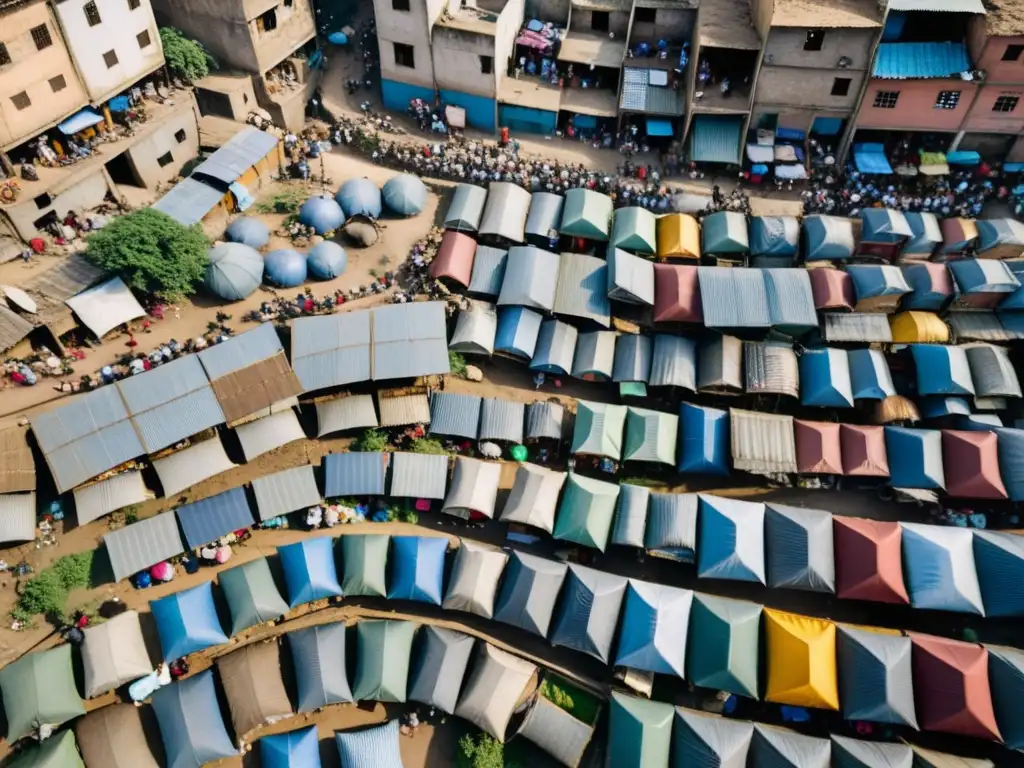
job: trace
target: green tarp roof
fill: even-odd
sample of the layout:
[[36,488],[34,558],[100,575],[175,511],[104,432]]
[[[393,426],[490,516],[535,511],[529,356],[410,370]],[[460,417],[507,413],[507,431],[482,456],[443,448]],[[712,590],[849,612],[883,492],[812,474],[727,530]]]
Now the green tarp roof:
[[626,406],[579,401],[570,453],[584,453],[617,460],[622,458],[622,440],[627,411]]
[[668,766],[671,743],[674,708],[669,704],[634,697],[613,691],[610,706],[610,721],[608,737],[607,766],[624,766],[649,767]]
[[408,675],[415,625],[404,621],[373,620],[360,622],[357,627],[357,669],[353,686],[353,696],[357,701],[366,700],[402,703],[406,701]]
[[656,218],[653,213],[643,208],[635,206],[619,208],[614,214],[612,231],[609,243],[609,248],[619,248],[633,253],[656,254]]
[[726,691],[753,698],[758,698],[758,667],[761,605],[696,593],[691,610],[688,637],[687,666],[688,678],[694,685]]
[[267,558],[261,558],[221,572],[219,576],[219,583],[229,607],[231,616],[231,635],[237,634],[245,629],[277,618],[289,612],[289,606],[281,595],[272,575]]
[[675,458],[678,424],[678,415],[629,406],[627,414],[625,445],[622,458],[626,461],[636,461],[657,462],[675,466]]
[[70,729],[59,734],[52,736],[39,746],[30,748],[20,753],[12,760],[5,764],[6,768],[85,768],[84,762],[79,754],[74,736]]
[[614,206],[610,197],[588,189],[576,188],[568,191],[566,195],[559,230],[559,234],[603,241],[608,241],[610,222]]
[[31,653],[9,664],[0,671],[0,685],[7,722],[7,741],[13,742],[27,735],[42,724],[59,725],[86,712],[77,690],[71,663],[71,646],[66,644],[46,651]]
[[343,574],[342,591],[345,596],[374,596],[387,597],[386,568],[390,536],[377,534],[362,534],[341,536]]
[[709,162],[729,164],[740,164],[740,140],[742,132],[743,116],[695,115],[691,129],[690,148],[690,158],[695,162]]
[[718,211],[705,217],[702,223],[702,249],[705,254],[727,254],[746,253],[749,249],[748,229],[745,216],[741,213],[733,211]]
[[619,488],[618,483],[610,483],[571,473],[568,477],[553,532],[553,538],[572,542],[604,551],[606,546],[617,503]]

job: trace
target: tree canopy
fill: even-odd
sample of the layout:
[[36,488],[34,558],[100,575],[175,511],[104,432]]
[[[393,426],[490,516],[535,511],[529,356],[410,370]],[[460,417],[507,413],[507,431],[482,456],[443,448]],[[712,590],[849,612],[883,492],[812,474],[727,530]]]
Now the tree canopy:
[[218,68],[217,62],[199,42],[187,37],[178,29],[171,27],[161,27],[159,31],[166,61],[171,72],[175,75],[188,83],[192,83],[208,75],[210,71]]
[[99,267],[120,276],[128,286],[142,292],[158,295],[169,300],[183,297],[193,294],[197,284],[204,279],[208,258],[209,242],[198,226],[186,227],[160,211],[145,207],[114,219],[106,227],[88,236],[86,258]]

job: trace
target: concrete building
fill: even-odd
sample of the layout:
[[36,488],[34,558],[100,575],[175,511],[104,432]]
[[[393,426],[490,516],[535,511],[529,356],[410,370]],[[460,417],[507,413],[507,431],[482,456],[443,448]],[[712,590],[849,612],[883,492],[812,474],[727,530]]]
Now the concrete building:
[[373,0],[379,47],[382,97],[385,107],[392,110],[404,112],[412,98],[421,98],[433,104],[435,97],[435,86],[433,57],[431,47],[433,29],[446,5],[445,0]]

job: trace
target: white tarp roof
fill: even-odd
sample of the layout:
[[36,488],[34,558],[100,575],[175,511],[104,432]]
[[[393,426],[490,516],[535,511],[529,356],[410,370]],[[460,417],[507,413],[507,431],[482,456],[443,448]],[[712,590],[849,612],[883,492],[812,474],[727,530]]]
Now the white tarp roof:
[[499,741],[504,742],[509,721],[527,685],[537,670],[534,665],[488,644],[481,644],[475,663],[454,711],[456,715],[476,725]]
[[164,496],[171,497],[205,480],[237,466],[229,459],[219,437],[214,438],[193,445],[162,458],[153,461],[153,466],[160,480]]
[[258,456],[296,440],[305,439],[306,436],[293,410],[289,409],[246,423],[234,428],[247,461],[251,461]]
[[36,496],[34,492],[30,493],[6,494],[0,496],[0,542],[5,543],[19,541],[30,541],[35,538],[36,524]]
[[376,428],[379,424],[372,395],[363,394],[344,397],[316,404],[316,409],[318,421],[318,437],[348,430],[364,428]]
[[752,412],[738,409],[730,409],[731,451],[734,469],[762,474],[781,472],[796,473],[797,467],[794,424],[792,416]]
[[146,312],[123,281],[118,276],[93,288],[88,289],[66,300],[66,304],[78,317],[82,323],[96,336],[101,339],[113,329],[132,320],[145,316]]
[[153,670],[153,663],[150,659],[142,632],[138,612],[129,610],[102,623],[85,627],[81,652],[85,684],[85,698],[91,698],[147,675]]
[[466,611],[489,619],[493,618],[494,603],[499,580],[503,572],[508,556],[501,550],[463,540],[457,552],[450,582],[443,603],[443,609]]
[[74,492],[76,512],[78,524],[82,525],[122,508],[146,501],[150,497],[143,480],[142,473],[139,469],[119,474],[88,486],[76,488]]
[[320,504],[322,500],[322,496],[317,485],[313,468],[310,464],[291,468],[254,479],[252,485],[257,504],[258,516],[262,521]]
[[515,522],[540,528],[550,534],[553,529],[560,492],[567,477],[566,473],[553,471],[537,465],[526,463],[520,463],[516,473],[514,484],[499,518],[504,522]]
[[490,518],[494,516],[495,506],[502,469],[501,463],[483,461],[460,456],[456,458],[452,481],[442,507],[443,512],[468,519],[470,512],[476,512]]

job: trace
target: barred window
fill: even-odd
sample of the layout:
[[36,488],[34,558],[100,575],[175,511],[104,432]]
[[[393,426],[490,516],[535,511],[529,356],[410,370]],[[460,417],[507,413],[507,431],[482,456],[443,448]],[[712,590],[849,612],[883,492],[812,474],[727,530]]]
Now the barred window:
[[873,106],[877,108],[881,108],[890,109],[895,108],[899,97],[900,91],[878,91],[875,95]]
[[961,91],[941,91],[936,98],[935,109],[946,109],[950,110],[955,109],[958,105]]
[[1016,110],[1019,100],[1019,96],[999,96],[995,101],[991,111],[1003,113],[1010,113]]

